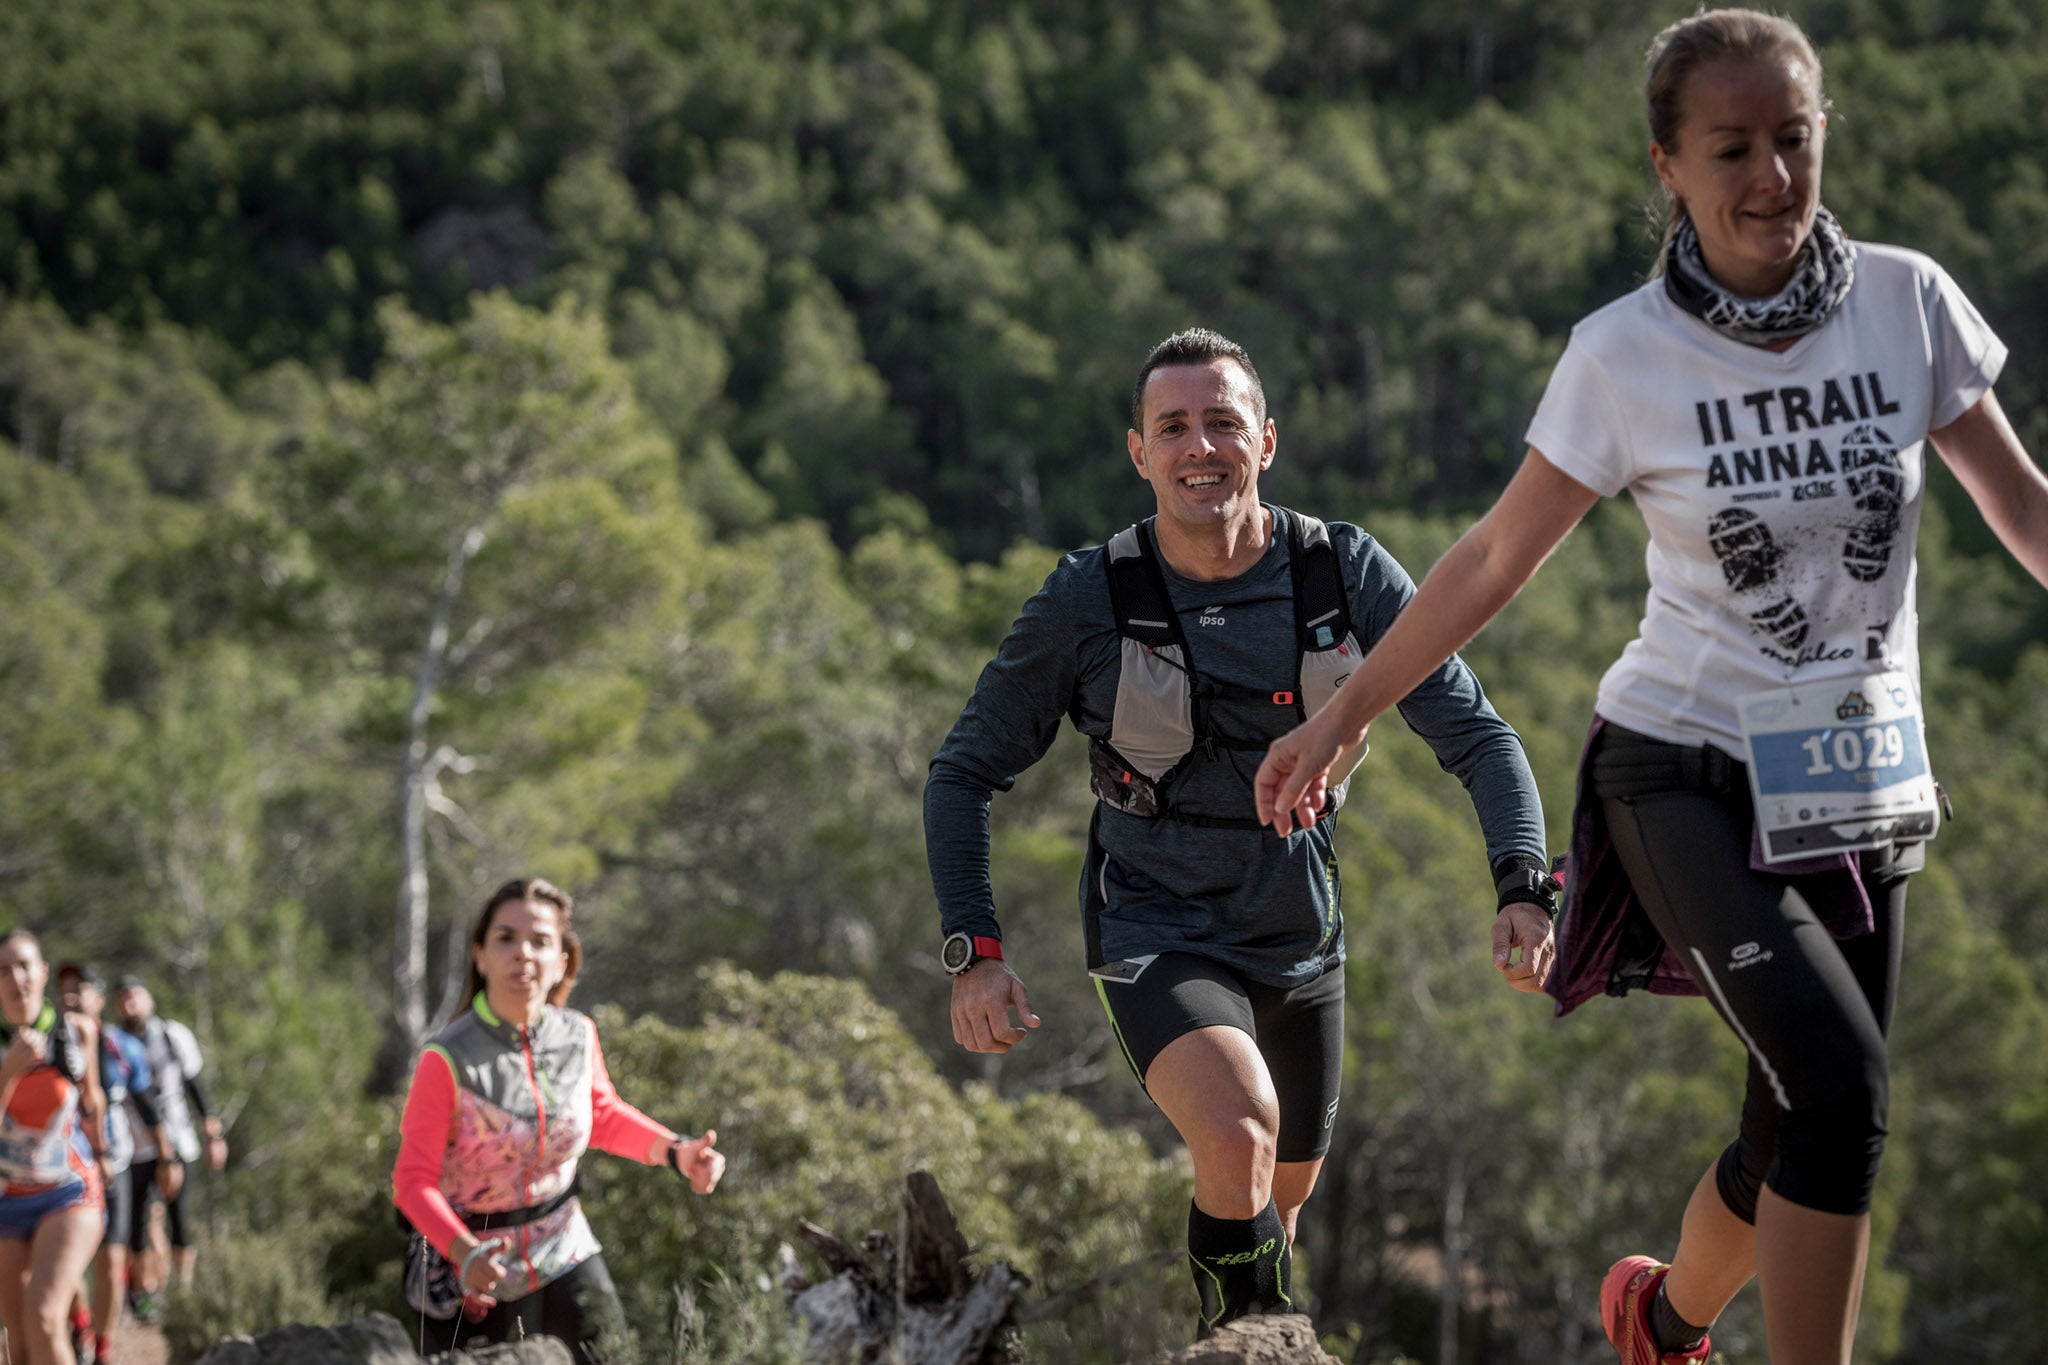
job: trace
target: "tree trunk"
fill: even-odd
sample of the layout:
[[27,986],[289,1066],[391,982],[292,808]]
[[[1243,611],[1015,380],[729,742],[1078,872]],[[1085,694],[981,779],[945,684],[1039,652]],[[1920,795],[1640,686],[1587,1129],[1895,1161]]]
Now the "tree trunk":
[[1475,21],[1468,32],[1467,55],[1467,72],[1470,91],[1475,100],[1491,94],[1494,77],[1495,38],[1491,24]]
[[397,906],[394,999],[396,1022],[410,1050],[416,1048],[427,1034],[426,994],[429,893],[425,822],[429,787],[433,778],[427,734],[432,702],[439,684],[448,647],[449,624],[460,593],[466,567],[484,543],[484,530],[480,524],[464,530],[451,544],[442,586],[435,602],[415,677],[415,684],[407,716],[408,734],[398,781],[403,865]]
[[1441,1365],[1457,1365],[1459,1339],[1459,1316],[1462,1294],[1466,1178],[1465,1159],[1461,1147],[1454,1146],[1451,1152],[1445,1199],[1442,1247],[1442,1285],[1440,1293],[1438,1359]]

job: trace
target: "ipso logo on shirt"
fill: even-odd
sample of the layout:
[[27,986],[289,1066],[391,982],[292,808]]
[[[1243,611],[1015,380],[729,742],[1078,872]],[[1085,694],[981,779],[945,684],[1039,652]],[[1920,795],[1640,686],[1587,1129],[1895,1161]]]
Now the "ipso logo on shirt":
[[1213,626],[1221,626],[1226,624],[1226,619],[1222,614],[1223,608],[1219,606],[1208,606],[1203,608],[1199,620],[1199,625],[1204,627]]

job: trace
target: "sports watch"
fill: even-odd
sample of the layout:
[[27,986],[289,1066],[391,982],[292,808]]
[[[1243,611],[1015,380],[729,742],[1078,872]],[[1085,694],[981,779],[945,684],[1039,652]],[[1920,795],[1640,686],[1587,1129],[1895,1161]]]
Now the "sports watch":
[[964,932],[955,932],[944,940],[940,955],[942,965],[947,973],[956,976],[965,972],[980,960],[992,958],[1000,961],[1003,957],[1001,939],[985,936],[972,936]]

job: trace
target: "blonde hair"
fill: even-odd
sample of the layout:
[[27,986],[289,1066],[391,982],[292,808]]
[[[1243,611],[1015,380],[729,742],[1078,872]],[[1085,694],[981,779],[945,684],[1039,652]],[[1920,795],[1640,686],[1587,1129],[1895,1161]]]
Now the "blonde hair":
[[[1829,105],[1822,87],[1822,67],[1816,50],[1802,29],[1788,17],[1747,9],[1702,10],[1661,30],[1647,50],[1644,92],[1651,138],[1668,153],[1676,151],[1687,83],[1699,68],[1719,61],[1787,57],[1800,61],[1811,72],[1817,103],[1824,112]],[[1653,277],[1662,273],[1664,257],[1684,210],[1682,203],[1662,187],[1663,227]]]

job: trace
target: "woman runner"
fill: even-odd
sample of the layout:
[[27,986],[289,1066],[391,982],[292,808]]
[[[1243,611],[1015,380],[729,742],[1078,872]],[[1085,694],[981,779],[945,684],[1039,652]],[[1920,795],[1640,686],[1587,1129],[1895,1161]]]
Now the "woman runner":
[[[725,1167],[713,1131],[685,1140],[624,1102],[612,1087],[591,1019],[564,1006],[582,961],[567,894],[538,878],[509,881],[490,897],[473,930],[466,1008],[427,1041],[416,1067],[402,1120],[403,1140],[394,1172],[395,1203],[418,1233],[408,1254],[406,1288],[409,1301],[426,1316],[454,1322],[448,1336],[477,1343],[551,1334],[567,1343],[578,1365],[621,1360],[629,1341],[617,1293],[574,1191],[578,1162],[589,1146],[678,1172],[699,1195],[713,1191]],[[429,1350],[448,1350],[451,1341],[429,1341]]]
[[[1649,597],[1639,636],[1604,677],[1581,774],[1569,891],[1550,988],[1564,1010],[1605,989],[1700,990],[1743,1041],[1751,1060],[1738,1137],[1691,1191],[1671,1266],[1637,1254],[1616,1262],[1602,1287],[1603,1325],[1624,1365],[1707,1359],[1707,1327],[1753,1275],[1760,1283],[1770,1357],[1778,1365],[1847,1365],[1868,1252],[1870,1197],[1887,1128],[1887,1034],[1898,984],[1905,884],[1934,818],[1935,792],[1920,746],[1914,546],[1931,444],[2021,565],[2048,585],[2048,481],[2025,453],[1992,392],[2007,351],[1943,269],[1915,251],[1850,241],[1819,202],[1827,104],[1815,49],[1791,21],[1747,10],[1715,10],[1671,25],[1650,46],[1646,87],[1653,164],[1672,207],[1659,276],[1579,323],[1532,423],[1525,462],[1493,508],[1443,557],[1402,617],[1325,709],[1271,747],[1256,781],[1260,819],[1312,818],[1333,756],[1509,602],[1596,499],[1629,490],[1650,528]],[[1861,820],[1815,821],[1855,769],[1897,779],[1907,805]]]
[[35,935],[19,928],[0,937],[0,1165],[0,1319],[7,1331],[9,1365],[76,1365],[67,1316],[75,1294],[104,1232],[104,1098],[98,1082],[98,1029],[88,1017],[60,1010],[45,996],[50,973]]

